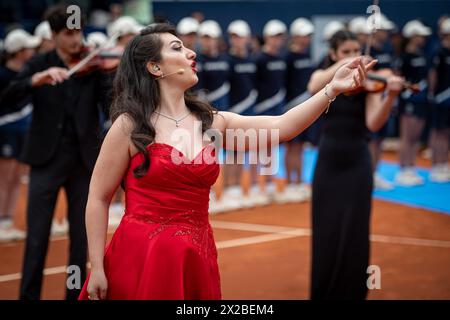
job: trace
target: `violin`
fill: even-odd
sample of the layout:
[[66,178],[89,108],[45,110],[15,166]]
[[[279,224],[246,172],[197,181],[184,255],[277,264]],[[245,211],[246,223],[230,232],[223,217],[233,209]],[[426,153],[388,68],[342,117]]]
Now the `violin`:
[[82,76],[98,70],[107,72],[116,69],[120,61],[123,52],[122,48],[117,47],[110,49],[105,49],[111,42],[117,38],[118,34],[115,34],[102,45],[94,49],[86,46],[82,46],[78,54],[74,55],[68,65],[69,69],[68,76],[77,75]]
[[[382,69],[375,71],[371,71],[367,73],[366,78],[362,86],[347,93],[350,95],[357,94],[361,92],[374,93],[378,93],[382,92],[386,89],[389,77],[394,75],[391,69]],[[415,93],[420,92],[420,86],[417,84],[413,84],[404,80],[403,85],[403,90],[409,90]]]

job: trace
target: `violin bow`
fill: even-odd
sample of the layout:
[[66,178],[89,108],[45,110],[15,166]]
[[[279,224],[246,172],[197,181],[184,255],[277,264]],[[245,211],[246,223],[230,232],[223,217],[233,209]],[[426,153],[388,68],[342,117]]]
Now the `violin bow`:
[[[372,46],[373,36],[376,31],[376,27],[375,26],[377,22],[377,19],[380,19],[380,15],[379,17],[380,12],[379,11],[377,12],[373,12],[372,15],[367,18],[370,19],[373,17],[371,23],[370,28],[371,26],[371,31],[367,39],[366,44],[364,55],[369,57],[370,53],[371,47]],[[378,7],[379,9],[379,0],[373,0],[373,4],[368,8],[368,11],[370,7],[375,8],[373,7]]]
[[68,77],[70,77],[82,68],[91,60],[97,55],[107,46],[117,39],[119,35],[118,31],[117,33],[113,34],[107,41],[95,49],[91,52],[84,58],[71,68],[69,69],[68,73]]

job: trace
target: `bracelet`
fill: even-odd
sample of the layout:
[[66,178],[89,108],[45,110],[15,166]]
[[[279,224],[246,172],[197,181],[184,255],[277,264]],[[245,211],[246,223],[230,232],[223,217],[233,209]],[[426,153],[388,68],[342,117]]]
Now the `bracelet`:
[[330,97],[328,93],[328,89],[330,85],[330,83],[326,84],[324,93],[328,99],[329,100],[327,108],[325,112],[326,113],[328,113],[329,108],[332,102],[335,101],[336,97],[336,96],[333,98]]

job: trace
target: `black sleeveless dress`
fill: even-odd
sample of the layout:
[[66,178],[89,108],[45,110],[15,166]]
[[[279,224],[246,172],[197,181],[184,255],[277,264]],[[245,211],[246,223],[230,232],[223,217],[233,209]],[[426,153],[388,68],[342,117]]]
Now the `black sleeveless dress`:
[[324,114],[323,129],[319,147],[319,153],[313,179],[312,210],[313,235],[312,240],[312,266],[311,299],[365,299],[367,292],[367,270],[369,258],[369,230],[371,206],[372,180],[372,170],[371,159],[368,147],[368,130],[365,124],[365,105],[366,93],[351,96],[339,95],[331,105],[328,113]]

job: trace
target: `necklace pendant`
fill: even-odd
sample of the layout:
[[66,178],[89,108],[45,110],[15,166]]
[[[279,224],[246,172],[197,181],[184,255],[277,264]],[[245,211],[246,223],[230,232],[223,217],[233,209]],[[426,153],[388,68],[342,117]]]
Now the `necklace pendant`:
[[179,124],[177,120],[176,123],[176,127],[179,127]]

